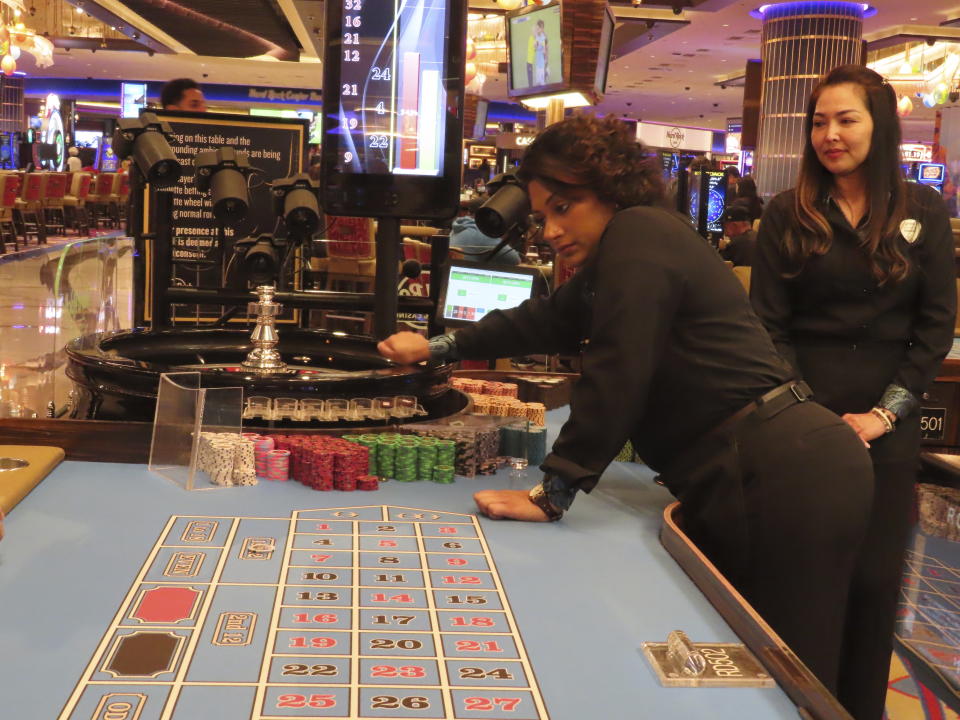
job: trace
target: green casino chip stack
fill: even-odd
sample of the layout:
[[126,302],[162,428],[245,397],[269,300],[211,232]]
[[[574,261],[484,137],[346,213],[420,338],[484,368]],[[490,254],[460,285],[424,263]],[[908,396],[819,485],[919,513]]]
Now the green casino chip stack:
[[398,444],[396,440],[390,437],[382,436],[377,443],[377,466],[380,476],[384,478],[395,478],[395,463]]
[[453,484],[455,471],[453,465],[441,465],[439,464],[434,467],[432,479],[433,482],[443,484]]
[[412,438],[417,441],[416,436],[405,436],[396,446],[394,478],[398,481],[403,482],[412,482],[418,479],[417,471],[418,455],[418,449],[417,445],[406,438]]

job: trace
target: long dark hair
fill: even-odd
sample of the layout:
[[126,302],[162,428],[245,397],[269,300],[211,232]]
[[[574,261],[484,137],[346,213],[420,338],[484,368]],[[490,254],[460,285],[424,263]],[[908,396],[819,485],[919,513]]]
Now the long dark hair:
[[896,94],[880,74],[858,65],[844,65],[831,70],[814,88],[807,105],[805,124],[805,142],[796,191],[792,221],[784,239],[785,252],[799,272],[808,257],[826,254],[833,242],[833,230],[820,208],[820,200],[833,187],[834,177],[819,161],[811,140],[813,118],[818,100],[825,88],[841,84],[853,84],[860,90],[873,122],[870,150],[864,162],[868,201],[868,219],[860,240],[860,248],[869,260],[874,277],[882,284],[888,281],[899,282],[909,273],[909,261],[899,248],[898,237],[900,224],[906,216],[907,187],[901,173],[900,160],[901,129],[896,112]]
[[751,175],[746,175],[742,177],[737,186],[736,201],[744,204],[747,206],[751,216],[751,222],[757,219],[762,215],[763,207],[763,201],[759,198],[755,181]]
[[524,185],[535,179],[556,192],[562,193],[577,187],[589,188],[603,201],[612,203],[619,208],[641,205],[661,204],[664,200],[664,186],[659,169],[627,124],[611,116],[600,119],[586,115],[570,117],[548,127],[538,135],[525,152],[518,171],[518,177]]

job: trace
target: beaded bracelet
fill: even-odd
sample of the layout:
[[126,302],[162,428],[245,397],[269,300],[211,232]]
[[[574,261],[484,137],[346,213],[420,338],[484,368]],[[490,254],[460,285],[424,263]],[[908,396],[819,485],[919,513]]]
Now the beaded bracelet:
[[894,425],[884,410],[878,407],[871,408],[871,413],[881,420],[885,428],[885,433],[889,434],[894,431]]

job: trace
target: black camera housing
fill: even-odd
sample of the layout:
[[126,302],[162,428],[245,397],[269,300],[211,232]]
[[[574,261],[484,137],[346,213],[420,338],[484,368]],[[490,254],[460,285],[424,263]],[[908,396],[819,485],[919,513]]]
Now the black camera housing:
[[182,173],[182,166],[171,149],[169,141],[172,136],[172,129],[167,122],[159,120],[154,113],[142,113],[139,118],[119,118],[112,145],[115,155],[122,159],[132,156],[137,167],[149,183],[157,187],[168,187],[174,185],[179,179]]
[[219,222],[232,227],[238,225],[246,216],[249,206],[249,196],[247,184],[247,178],[252,171],[247,154],[237,151],[230,147],[222,147],[216,150],[209,150],[198,153],[194,160],[195,172],[194,181],[197,189],[204,193],[210,192],[214,215]]
[[274,214],[283,218],[289,232],[300,237],[309,237],[318,231],[320,224],[320,214],[318,194],[320,184],[305,173],[272,181],[272,190]]

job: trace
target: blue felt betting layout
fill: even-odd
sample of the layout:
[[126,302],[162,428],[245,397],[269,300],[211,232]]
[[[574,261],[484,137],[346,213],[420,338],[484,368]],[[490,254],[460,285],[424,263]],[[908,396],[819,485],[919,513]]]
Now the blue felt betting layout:
[[171,516],[58,719],[123,718],[187,720],[200,717],[216,706],[218,717],[262,719],[297,718],[414,719],[418,718],[550,720],[486,542],[475,516],[382,505],[293,512],[289,518]]

